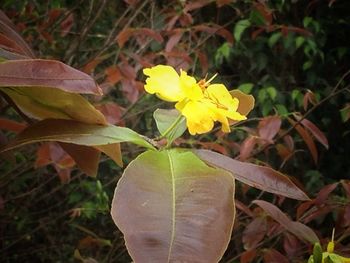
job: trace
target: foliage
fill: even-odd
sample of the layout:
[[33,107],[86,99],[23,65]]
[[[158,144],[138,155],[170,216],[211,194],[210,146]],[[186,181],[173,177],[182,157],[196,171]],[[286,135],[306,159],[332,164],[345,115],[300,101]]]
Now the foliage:
[[[236,180],[235,195],[237,211],[232,237],[209,232],[203,237],[212,244],[221,239],[231,240],[221,262],[303,262],[322,253],[335,227],[334,250],[323,252],[345,257],[349,256],[349,207],[350,192],[348,159],[349,153],[349,100],[348,74],[349,44],[346,31],[349,20],[346,1],[210,1],[88,1],[88,5],[80,1],[19,1],[5,0],[0,6],[11,19],[0,13],[0,89],[2,93],[1,142],[9,148],[38,141],[59,141],[23,147],[13,153],[5,152],[1,161],[0,198],[1,228],[0,254],[1,262],[32,262],[71,261],[130,262],[121,235],[108,214],[114,186],[123,171],[115,164],[129,163],[119,184],[121,190],[133,178],[135,185],[150,184],[154,171],[169,165],[164,156],[168,154],[178,161],[182,155],[175,150],[156,152],[150,149],[166,147],[171,144],[188,148],[202,148],[185,154],[191,155],[191,165],[207,167],[201,160],[209,164],[208,173],[219,174],[218,180],[227,180],[226,174],[234,174]],[[256,107],[248,120],[231,126],[233,132],[227,135],[215,128],[213,132],[192,137],[187,133],[179,137],[185,130],[183,121],[169,134],[167,130],[178,116],[174,111],[156,110],[152,119],[153,110],[169,106],[144,92],[141,70],[156,64],[166,64],[201,77],[219,71],[216,81],[240,89],[230,92],[236,98],[241,92],[255,95]],[[146,177],[123,177],[145,160],[140,172]],[[133,142],[149,149],[131,162],[143,149],[126,143],[121,151],[119,142]],[[227,191],[217,190],[210,197],[226,196],[232,189],[230,183],[225,183]],[[123,194],[112,203],[118,207],[132,199]],[[125,232],[125,218],[114,216],[121,230]],[[164,203],[170,198],[167,190],[157,202]],[[165,190],[170,187],[168,180],[159,185]],[[199,184],[194,193],[208,189]],[[125,191],[137,197],[136,188]],[[154,155],[160,162],[147,162]],[[179,192],[182,198],[189,198],[184,192]],[[136,214],[130,207],[124,212]],[[158,127],[160,136],[150,140],[157,132]],[[114,162],[102,156],[101,152],[110,157]],[[293,201],[280,195],[302,200]],[[315,241],[321,242],[312,251]],[[93,176],[98,179],[85,177],[84,173]],[[306,200],[304,190],[312,199]]]

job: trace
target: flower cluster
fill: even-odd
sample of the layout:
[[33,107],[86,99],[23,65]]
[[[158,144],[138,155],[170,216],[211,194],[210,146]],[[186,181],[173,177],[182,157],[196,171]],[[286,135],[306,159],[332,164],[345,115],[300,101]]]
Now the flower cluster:
[[192,135],[205,133],[211,131],[214,126],[214,121],[219,121],[222,125],[222,132],[230,132],[230,128],[229,119],[236,121],[245,120],[246,116],[238,112],[239,100],[231,95],[227,88],[222,84],[210,84],[210,81],[201,80],[197,82],[194,77],[189,76],[185,71],[181,70],[180,76],[172,66],[158,65],[151,68],[147,68],[143,70],[144,74],[149,77],[146,80],[145,90],[151,94],[155,94],[160,98],[166,101],[173,102],[177,102],[175,106],[186,119],[187,126],[189,131]]

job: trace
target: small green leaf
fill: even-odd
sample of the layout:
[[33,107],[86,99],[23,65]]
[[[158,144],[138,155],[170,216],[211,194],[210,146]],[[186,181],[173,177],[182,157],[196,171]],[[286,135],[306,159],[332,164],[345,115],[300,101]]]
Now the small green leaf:
[[269,86],[271,87],[266,88],[266,92],[268,93],[270,98],[274,101],[275,100],[277,95],[277,91],[276,91],[275,87]]
[[277,42],[281,37],[282,36],[281,32],[275,32],[277,33],[273,33],[268,40],[268,44],[271,49]]
[[246,94],[250,94],[254,85],[253,83],[244,83],[240,85],[239,84],[238,89],[241,91]]
[[322,251],[323,253],[321,245],[317,242],[314,244],[313,253],[313,262],[316,263],[322,263]]
[[312,64],[313,64],[312,61],[306,61],[303,65],[303,67],[302,65],[303,71],[309,70],[307,69],[311,68]]
[[250,27],[251,23],[249,20],[245,19],[237,22],[234,29],[234,37],[237,42],[239,42],[244,31],[249,27]]
[[295,41],[296,45],[297,50],[305,41],[305,38],[301,36],[298,36]]
[[161,135],[164,136],[171,142],[182,135],[186,130],[187,128],[185,118],[181,118],[181,114],[178,110],[174,109],[170,110],[161,109],[157,109],[154,113],[153,115],[156,122],[157,127]]
[[280,104],[278,104],[275,106],[277,111],[279,115],[284,116],[284,115],[288,115],[288,113],[289,113],[287,109],[284,105]]

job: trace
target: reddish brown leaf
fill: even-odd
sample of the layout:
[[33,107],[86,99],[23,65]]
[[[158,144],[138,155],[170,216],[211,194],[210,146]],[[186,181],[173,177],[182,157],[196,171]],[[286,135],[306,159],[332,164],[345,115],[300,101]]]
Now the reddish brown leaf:
[[257,217],[252,220],[246,227],[243,232],[242,236],[242,240],[244,247],[245,250],[250,250],[257,247],[258,245],[263,239],[266,234],[267,226],[266,217]]
[[338,185],[338,183],[332,183],[334,184],[330,184],[323,187],[322,188],[317,195],[316,199],[314,201],[315,204],[319,206],[320,205],[324,204],[326,200],[327,200],[330,193],[334,191],[334,190]]
[[272,23],[273,19],[272,12],[267,5],[263,2],[256,2],[255,4],[254,2],[254,7],[261,15],[264,19],[266,24],[270,25]]
[[201,70],[203,75],[205,75],[208,71],[209,66],[208,59],[207,55],[205,53],[198,51],[197,54],[199,62],[201,66]]
[[301,120],[302,117],[297,114],[293,114],[297,121],[301,121],[300,122],[315,138],[327,149],[329,148],[328,140],[327,139],[323,132],[313,123],[307,119],[303,119]]
[[286,233],[285,233],[283,241],[283,247],[289,257],[296,257],[302,251],[301,244],[297,238],[293,235]]
[[295,121],[289,118],[288,119],[288,120],[295,128],[306,144],[310,152],[312,157],[315,164],[317,164],[318,158],[318,152],[314,141],[312,137],[307,130],[306,130],[300,125],[298,123],[297,125]]
[[303,28],[296,27],[290,26],[288,27],[288,31],[294,32],[305,36],[312,36],[312,33],[309,31]]
[[253,213],[248,207],[238,200],[235,200],[236,208],[242,211],[248,215],[248,216],[253,217],[254,217],[254,214]]
[[37,156],[35,162],[34,167],[37,168],[45,166],[52,163],[52,162],[50,154],[50,148],[49,143],[43,143],[38,149],[36,155]]
[[112,102],[107,102],[109,103],[106,103],[98,105],[95,106],[97,110],[99,110],[105,116],[108,123],[113,125],[124,126],[124,121],[121,120],[121,118],[125,111],[125,109],[117,104]]
[[253,262],[253,261],[256,257],[257,253],[255,249],[251,249],[253,250],[246,251],[241,254],[240,259],[240,263],[249,263]]
[[187,3],[183,11],[186,12],[187,12],[198,9],[202,7],[211,3],[213,1],[209,0],[194,0],[196,1],[191,1],[187,2]]
[[262,28],[258,28],[258,29],[253,31],[251,34],[252,41],[253,39],[254,41],[257,37],[258,36],[263,32],[265,31],[265,28],[261,27]]
[[0,34],[0,48],[2,48],[7,50],[11,52],[18,53],[20,54],[22,51],[21,47],[17,45],[17,43],[10,39],[6,36],[4,34]]
[[309,200],[305,193],[298,188],[288,177],[281,173],[269,167],[259,166],[254,164],[241,162],[228,157],[221,154],[217,153],[207,150],[195,150],[195,152],[202,160],[215,167],[219,167],[232,173],[235,178],[240,181],[253,187],[269,192],[295,199],[300,200]]
[[270,216],[275,220],[288,231],[290,232],[300,239],[302,239],[312,244],[313,244],[320,241],[319,240],[317,236],[312,229],[302,223],[293,221],[287,217],[287,215],[282,212],[279,208],[272,204],[268,202],[260,200],[256,200],[252,202],[256,204],[259,206]]
[[280,117],[276,115],[277,116],[269,116],[264,118],[259,122],[258,129],[258,133],[261,139],[265,140],[268,143],[273,143],[273,139],[279,131],[281,126],[281,121]]
[[194,26],[191,28],[196,31],[201,31],[206,32],[210,34],[216,34],[224,38],[225,38],[225,40],[231,44],[233,44],[234,40],[232,33],[226,29],[219,25],[215,24],[205,25],[206,24],[202,24]]
[[163,42],[163,37],[157,32],[149,28],[127,28],[123,30],[117,35],[116,40],[121,49],[129,39],[133,36],[147,36],[152,38],[158,42]]
[[100,151],[91,147],[88,147],[83,145],[79,145],[67,143],[62,143],[61,141],[60,145],[74,160],[80,169],[89,176],[94,177],[96,177],[100,158]]
[[58,176],[62,184],[66,184],[69,183],[69,182],[71,178],[70,171],[71,173],[70,169],[60,169],[56,167],[55,167],[58,174]]
[[318,104],[317,103],[317,100],[315,95],[312,91],[308,90],[305,94],[303,98],[303,107],[305,111],[307,110],[309,102],[310,103],[314,105]]
[[183,29],[178,28],[173,30],[172,29],[172,34],[169,38],[167,42],[165,47],[165,51],[168,52],[172,51],[174,47],[178,44],[183,35],[184,31]]
[[104,153],[108,156],[114,161],[121,167],[123,167],[123,163],[122,159],[121,148],[119,143],[114,143],[116,144],[110,144],[97,146],[93,147]]
[[123,77],[118,67],[114,65],[115,66],[113,66],[106,68],[105,72],[107,77],[107,81],[112,85],[114,85],[121,81]]
[[254,148],[257,142],[257,138],[255,136],[251,136],[247,138],[246,138],[241,145],[240,150],[239,160],[240,159],[242,161],[249,159]]
[[326,206],[319,207],[319,208],[304,218],[303,217],[303,221],[305,224],[308,223],[313,220],[318,220],[331,212],[334,211],[334,207],[326,205]]
[[279,252],[273,249],[267,249],[269,250],[265,250],[264,253],[263,260],[264,258],[264,263],[289,263],[289,260]]
[[81,93],[101,95],[101,90],[95,82],[90,76],[67,65],[61,62],[52,60],[32,59],[25,60],[13,60],[0,63],[0,87],[12,87],[10,86],[22,87],[35,86],[59,89],[71,93]]
[[231,0],[216,0],[216,3],[219,8],[225,5],[227,5],[231,3],[233,1]]
[[90,74],[95,70],[96,66],[102,62],[104,60],[101,58],[98,58],[94,59],[83,66],[81,70],[86,73],[89,74]]
[[74,18],[73,13],[71,13],[61,22],[60,26],[62,31],[61,32],[61,36],[64,37],[69,33],[72,27],[74,22]]
[[17,133],[21,131],[27,127],[27,125],[26,124],[17,122],[12,120],[1,118],[0,119],[0,129],[10,131]]
[[19,54],[29,57],[33,58],[35,57],[34,53],[31,49],[23,39],[17,32],[16,28],[11,21],[5,14],[1,9],[0,11],[0,32],[1,32],[14,42],[21,48],[21,53]]

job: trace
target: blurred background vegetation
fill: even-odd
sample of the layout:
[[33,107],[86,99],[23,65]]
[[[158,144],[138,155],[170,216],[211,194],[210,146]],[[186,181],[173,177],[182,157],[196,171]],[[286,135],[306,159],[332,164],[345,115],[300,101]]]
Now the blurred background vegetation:
[[[40,58],[60,60],[93,76],[104,91],[104,97],[88,97],[106,116],[110,123],[129,127],[149,137],[157,136],[152,114],[156,108],[170,106],[144,93],[142,68],[158,64],[166,64],[189,71],[199,79],[219,73],[214,82],[224,82],[230,89],[237,88],[256,97],[256,107],[249,120],[237,126],[231,134],[225,135],[218,131],[192,138],[188,134],[176,142],[180,146],[209,148],[246,161],[264,163],[289,175],[314,201],[302,203],[265,193],[241,184],[237,186],[238,211],[232,240],[222,262],[270,262],[273,258],[281,262],[304,262],[311,253],[312,248],[286,232],[251,204],[252,199],[265,199],[277,205],[293,219],[306,223],[316,231],[324,243],[331,237],[332,228],[336,228],[337,249],[345,255],[350,253],[350,169],[349,162],[350,150],[349,129],[350,105],[349,101],[350,19],[350,2],[345,0],[284,0],[258,1],[212,0],[176,1],[128,0],[26,1],[2,0],[0,7],[14,23],[20,33]],[[15,156],[3,155],[0,161],[0,262],[130,262],[121,234],[111,220],[109,209],[115,186],[123,171],[107,158],[102,160],[97,178],[89,178],[76,168],[73,161],[56,144],[44,144],[25,147],[15,152]],[[123,157],[126,164],[139,153],[140,149],[130,145],[123,145]],[[23,122],[5,102],[1,101],[1,116]],[[5,144],[15,134],[2,130],[0,134],[1,143]],[[299,129],[293,129],[294,121],[300,121]]]

